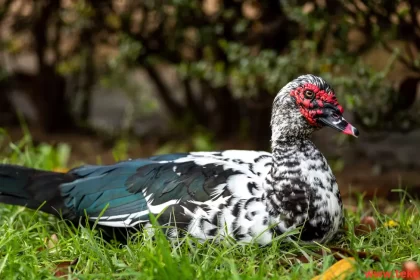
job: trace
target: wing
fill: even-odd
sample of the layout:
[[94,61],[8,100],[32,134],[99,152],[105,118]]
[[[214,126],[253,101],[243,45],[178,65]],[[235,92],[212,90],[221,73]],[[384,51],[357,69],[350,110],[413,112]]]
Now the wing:
[[[101,212],[106,208],[98,223],[105,226],[126,227],[149,221],[149,213],[160,214],[167,208],[167,213],[161,218],[168,219],[172,212],[179,214],[184,207],[191,208],[191,203],[205,203],[230,196],[241,187],[252,192],[255,184],[250,185],[243,179],[256,177],[251,171],[237,164],[202,155],[196,156],[189,154],[177,154],[152,157],[148,159],[127,161],[108,166],[86,166],[72,170],[72,174],[76,175],[80,179],[61,185],[61,191],[66,206],[78,216],[83,216],[85,211],[91,219],[97,219]],[[177,223],[188,223],[185,216],[177,215]]]
[[227,151],[213,152],[194,152],[190,153],[191,156],[198,157],[212,158],[217,160],[224,161],[230,163],[234,163],[248,169],[253,173],[261,178],[265,178],[270,170],[272,165],[272,157],[271,153],[266,152],[262,151],[238,150],[225,150]]
[[126,183],[127,179],[135,173],[139,167],[152,163],[146,160],[144,161],[127,161],[108,166],[84,166],[71,170],[69,173],[76,176],[78,179],[69,183],[63,184],[60,187],[61,194],[65,205],[76,218],[86,214],[93,219],[102,213],[104,217],[113,217],[116,219],[121,219],[128,214],[136,213],[136,218],[148,217],[147,204],[143,193],[132,193],[127,190]]

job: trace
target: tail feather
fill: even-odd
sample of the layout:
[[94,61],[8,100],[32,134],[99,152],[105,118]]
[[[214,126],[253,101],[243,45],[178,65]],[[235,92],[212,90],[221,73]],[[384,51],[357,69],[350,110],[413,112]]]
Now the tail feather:
[[76,179],[74,175],[67,173],[60,173],[40,170],[13,165],[4,164],[0,164],[0,203],[25,206],[32,209],[40,209],[43,211],[53,214],[63,214],[64,217],[67,213],[67,210],[64,205],[59,186],[64,183],[70,182]]

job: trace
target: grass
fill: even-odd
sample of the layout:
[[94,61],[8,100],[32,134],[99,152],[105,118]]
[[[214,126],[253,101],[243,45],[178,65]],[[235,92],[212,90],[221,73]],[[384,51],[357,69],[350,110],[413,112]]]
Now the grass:
[[[105,242],[97,230],[81,226],[75,227],[44,213],[28,210],[23,207],[0,205],[0,279],[55,279],[58,266],[62,266],[61,271],[67,279],[264,279],[310,279],[328,269],[335,261],[334,257],[330,254],[319,255],[315,253],[321,248],[328,248],[317,244],[302,244],[286,242],[285,237],[279,237],[270,246],[242,245],[227,241],[220,244],[209,242],[201,244],[188,237],[173,245],[159,232],[152,238],[145,233],[140,233],[125,245],[114,242]],[[338,246],[354,251],[364,251],[379,256],[378,263],[370,259],[357,259],[356,270],[348,279],[365,279],[365,272],[373,270],[378,271],[388,271],[401,270],[402,262],[408,260],[420,261],[420,204],[403,197],[395,212],[389,217],[375,210],[373,214],[379,224],[376,230],[364,236],[354,236],[353,227],[358,224],[364,212],[361,196],[357,211],[346,213],[348,230]],[[16,163],[39,168],[50,169],[68,164],[69,148],[64,146],[52,147],[48,145],[33,146],[29,136],[18,143],[12,145],[3,152],[2,162]],[[303,254],[308,255],[309,263],[298,263],[295,257]],[[62,263],[78,258],[78,262],[70,267]],[[49,240],[54,233],[59,238],[53,246]],[[389,221],[396,221],[398,225],[390,226]]]

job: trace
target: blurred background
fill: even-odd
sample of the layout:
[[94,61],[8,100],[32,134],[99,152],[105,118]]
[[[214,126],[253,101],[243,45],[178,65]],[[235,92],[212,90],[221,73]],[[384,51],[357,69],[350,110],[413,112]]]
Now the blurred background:
[[338,179],[344,196],[354,189],[363,191],[366,197],[377,195],[390,199],[395,198],[392,188],[405,187],[414,195],[420,190],[420,121],[419,117],[420,45],[420,2],[415,0],[312,0],[139,0],[0,0],[0,96],[1,158],[22,157],[32,152],[39,161],[51,160],[51,167],[69,167],[81,163],[110,163],[128,158],[143,157],[158,153],[179,152],[194,150],[255,149],[269,150],[270,129],[269,124],[272,100],[282,86],[299,75],[309,73],[320,75],[333,85],[339,100],[346,110],[345,116],[362,132],[357,140],[328,129],[316,133],[314,140],[327,157]]

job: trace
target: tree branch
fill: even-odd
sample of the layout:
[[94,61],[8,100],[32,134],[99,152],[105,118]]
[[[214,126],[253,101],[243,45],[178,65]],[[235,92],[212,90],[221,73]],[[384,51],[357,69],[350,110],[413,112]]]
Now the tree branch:
[[[399,53],[398,52],[397,57],[399,60],[401,62],[408,68],[416,72],[419,72],[420,70],[420,68],[414,65],[411,61],[407,60],[404,56]],[[388,52],[392,53],[395,51],[390,47],[387,42],[383,41],[381,42],[384,47]]]
[[171,96],[171,91],[164,82],[163,80],[157,71],[152,65],[148,64],[147,63],[144,67],[148,74],[150,78],[154,83],[157,89],[157,91],[161,99],[173,117],[179,117],[183,115],[183,111],[186,109],[174,99]]
[[[48,45],[46,31],[47,33],[48,22],[50,18],[53,13],[59,6],[59,1],[47,1],[49,0],[43,1],[42,0],[37,2],[41,6],[37,8],[41,11],[40,12],[39,16],[35,19],[34,24],[32,29],[32,33],[34,37],[35,52],[37,56],[38,63],[40,72],[46,67],[45,56],[45,51]],[[37,5],[36,1],[34,5]]]
[[208,117],[208,113],[206,109],[206,103],[205,105],[203,101],[200,105],[194,98],[191,86],[191,81],[188,79],[183,79],[182,82],[184,86],[185,95],[187,104],[187,108],[192,112],[199,123],[205,126],[207,126],[209,122]]

